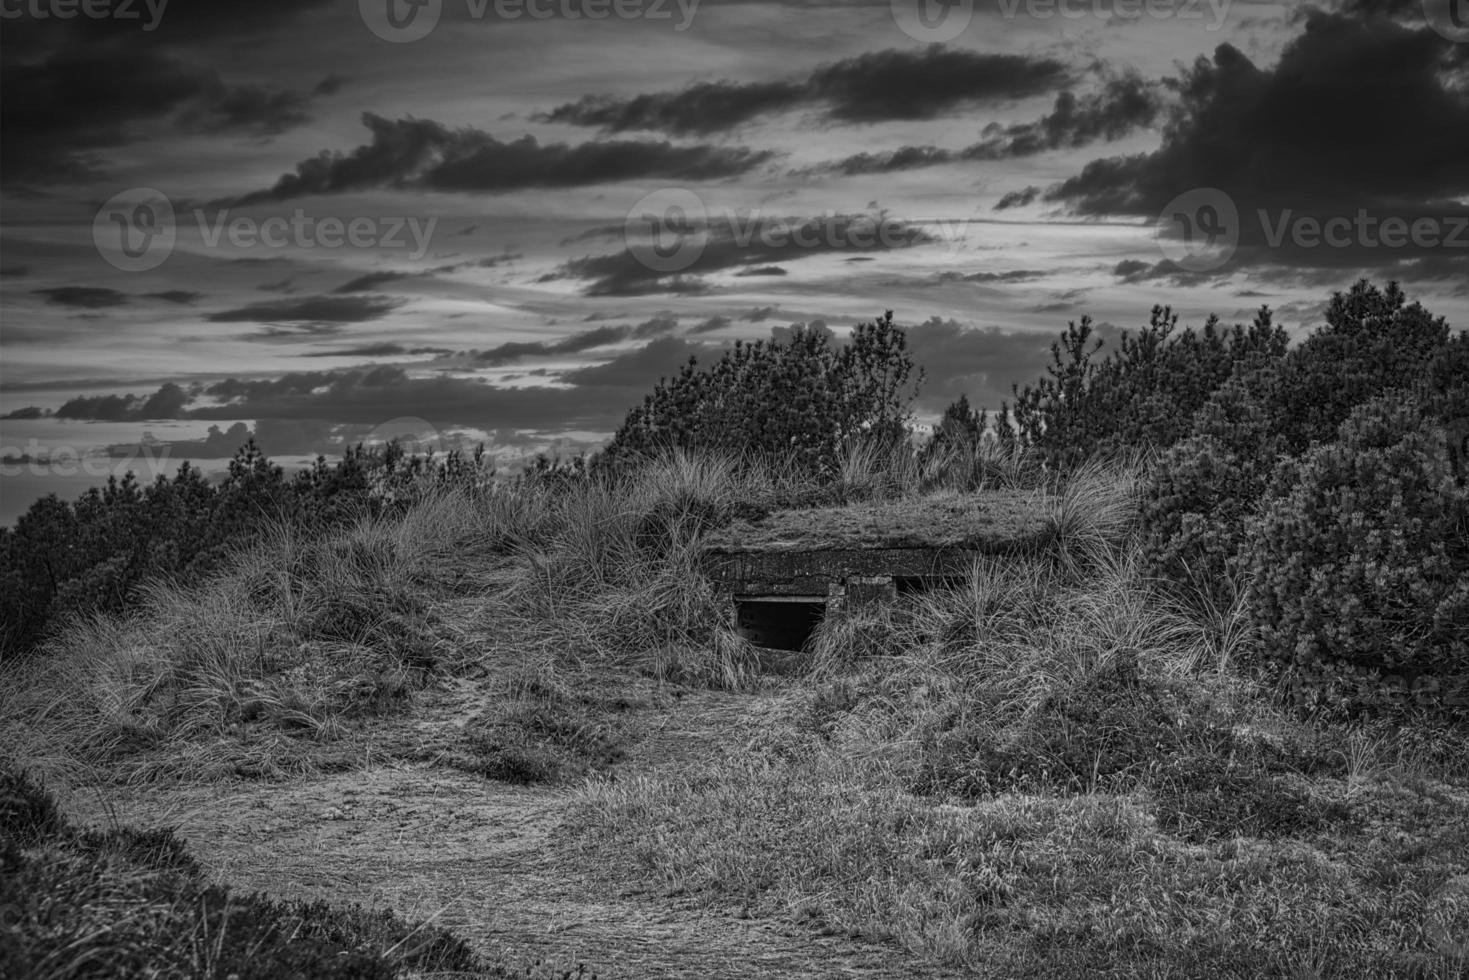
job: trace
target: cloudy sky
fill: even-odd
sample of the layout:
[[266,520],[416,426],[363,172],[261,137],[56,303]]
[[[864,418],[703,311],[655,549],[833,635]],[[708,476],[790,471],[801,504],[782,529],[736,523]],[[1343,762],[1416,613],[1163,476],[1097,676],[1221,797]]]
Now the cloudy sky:
[[163,439],[176,458],[224,456],[248,430],[282,457],[334,449],[346,439],[425,426],[507,448],[575,447],[602,439],[660,376],[733,342],[818,322],[836,332],[892,308],[928,377],[918,408],[932,415],[959,393],[990,407],[1044,368],[1049,343],[1067,321],[1089,313],[1108,334],[1144,323],[1153,304],[1172,304],[1186,322],[1247,320],[1265,303],[1293,333],[1311,328],[1329,294],[1360,277],[1395,280],[1458,328],[1469,324],[1469,21],[1463,0],[1365,0],[1322,7],[1229,0],[360,0],[4,0],[0,154],[0,410],[9,510],[49,484],[46,458]]

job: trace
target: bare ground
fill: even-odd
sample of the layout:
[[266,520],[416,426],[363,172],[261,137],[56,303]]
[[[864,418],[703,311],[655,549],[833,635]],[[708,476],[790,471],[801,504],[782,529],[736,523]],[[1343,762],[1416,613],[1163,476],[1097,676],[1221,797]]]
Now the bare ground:
[[[540,962],[536,976],[585,966],[600,978],[935,977],[945,974],[895,946],[841,935],[817,935],[790,924],[697,906],[670,890],[610,867],[591,866],[559,829],[575,786],[513,786],[438,764],[434,746],[449,746],[486,697],[477,682],[459,680],[425,693],[416,715],[379,726],[354,769],[274,781],[89,786],[69,794],[71,815],[82,822],[114,821],[143,828],[173,825],[211,875],[241,891],[387,908],[452,929],[482,953],[517,969]],[[636,772],[683,766],[753,738],[778,701],[778,691],[756,695],[660,688],[646,684],[656,705],[617,771]]]

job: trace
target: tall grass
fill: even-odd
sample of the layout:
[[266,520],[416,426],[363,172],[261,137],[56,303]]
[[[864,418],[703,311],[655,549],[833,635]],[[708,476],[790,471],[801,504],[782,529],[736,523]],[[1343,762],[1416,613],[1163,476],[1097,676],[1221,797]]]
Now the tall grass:
[[[430,494],[400,517],[365,519],[346,529],[314,538],[282,524],[266,527],[255,547],[239,555],[224,571],[195,586],[154,581],[129,615],[84,617],[68,623],[30,662],[9,668],[5,694],[0,695],[0,725],[22,758],[61,769],[105,765],[133,776],[156,774],[216,774],[230,769],[228,740],[253,732],[263,749],[251,763],[267,775],[306,766],[310,742],[334,741],[351,721],[398,708],[435,673],[463,665],[459,652],[433,611],[446,565],[500,531],[486,517],[486,502],[459,492]],[[198,751],[204,743],[218,746],[218,752]]]
[[740,507],[770,491],[759,470],[743,467],[735,457],[675,452],[630,473],[600,475],[565,487],[556,496],[541,534],[518,549],[526,574],[486,612],[512,641],[553,647],[577,659],[639,667],[673,677],[733,688],[754,680],[755,651],[731,632],[724,611],[699,566],[704,533],[729,521]]
[[[894,940],[921,955],[984,976],[1457,977],[1466,966],[1424,926],[1448,915],[1442,893],[1469,864],[1469,836],[1451,828],[1469,797],[1446,783],[1452,763],[1419,774],[1396,768],[1378,734],[1321,728],[1292,717],[1234,667],[1253,642],[1229,608],[1205,618],[1158,590],[1144,572],[1133,525],[1133,467],[1097,467],[1037,492],[1056,530],[1047,549],[1021,559],[977,561],[961,585],[828,616],[814,639],[811,678],[789,694],[787,720],[752,747],[691,770],[589,783],[576,818],[588,853],[622,862],[709,903],[750,908],[819,929]],[[1439,737],[1429,753],[1442,761],[1457,742]]]

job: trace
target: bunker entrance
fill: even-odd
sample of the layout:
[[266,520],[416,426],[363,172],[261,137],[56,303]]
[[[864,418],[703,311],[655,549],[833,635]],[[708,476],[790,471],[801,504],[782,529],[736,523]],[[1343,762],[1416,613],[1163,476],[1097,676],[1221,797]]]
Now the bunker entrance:
[[757,646],[779,650],[802,651],[825,614],[826,602],[823,597],[805,596],[764,596],[736,599],[735,619],[737,632]]

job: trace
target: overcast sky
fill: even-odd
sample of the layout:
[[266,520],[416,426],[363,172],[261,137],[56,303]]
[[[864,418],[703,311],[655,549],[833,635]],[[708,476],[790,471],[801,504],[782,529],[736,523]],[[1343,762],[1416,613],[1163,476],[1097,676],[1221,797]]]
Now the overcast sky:
[[990,407],[1043,369],[1049,344],[1068,321],[1089,313],[1110,332],[1145,323],[1153,303],[1172,304],[1186,322],[1247,320],[1266,303],[1294,333],[1312,327],[1330,293],[1361,277],[1395,280],[1458,329],[1469,323],[1469,26],[1461,0],[1313,6],[1217,0],[1034,0],[819,2],[748,0],[153,0],[4,0],[0,161],[1,441],[7,454],[155,438],[196,440],[178,455],[207,455],[208,426],[258,425],[268,451],[303,454],[408,418],[511,445],[576,444],[603,436],[660,376],[735,340],[820,321],[836,332],[892,308],[929,376],[920,408],[932,414],[959,393]]

